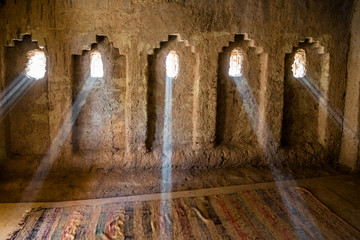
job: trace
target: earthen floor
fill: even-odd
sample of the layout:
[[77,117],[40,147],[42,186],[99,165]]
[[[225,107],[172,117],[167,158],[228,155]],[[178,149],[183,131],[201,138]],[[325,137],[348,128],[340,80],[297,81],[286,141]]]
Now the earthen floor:
[[[81,203],[81,201],[102,202],[127,197],[133,198],[154,197],[161,191],[161,171],[147,171],[127,173],[121,172],[106,172],[96,171],[85,174],[71,174],[65,175],[52,173],[44,182],[36,178],[28,188],[32,178],[15,177],[2,180],[0,186],[0,239],[5,239],[7,235],[15,230],[26,210],[35,206],[41,206],[54,203],[58,205]],[[252,189],[260,187],[275,186],[297,186],[304,187],[314,194],[317,198],[331,210],[347,222],[360,231],[360,176],[356,174],[349,174],[326,167],[307,169],[300,169],[293,171],[283,169],[275,171],[265,168],[246,167],[241,168],[210,170],[180,170],[174,169],[172,173],[173,185],[173,195],[180,194],[190,195],[199,191],[214,192],[221,191],[225,192],[243,188]]]

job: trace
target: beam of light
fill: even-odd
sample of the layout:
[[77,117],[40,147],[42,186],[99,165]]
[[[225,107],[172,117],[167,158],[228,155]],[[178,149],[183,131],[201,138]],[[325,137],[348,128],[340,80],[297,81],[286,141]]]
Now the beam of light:
[[20,74],[0,95],[0,121],[2,121],[7,115],[11,110],[20,100],[31,88],[35,82],[33,80],[22,74]]
[[255,132],[258,133],[259,126],[258,125],[258,112],[259,108],[257,102],[245,77],[241,76],[242,77],[233,77],[233,81],[234,81],[239,93],[241,97],[245,108]]
[[89,77],[81,87],[79,94],[72,107],[68,112],[66,116],[62,125],[58,131],[57,134],[51,143],[45,155],[41,161],[33,177],[33,179],[25,190],[22,198],[19,202],[24,202],[25,200],[29,202],[33,202],[36,198],[52,167],[60,151],[68,136],[72,129],[72,127],[80,112],[86,101],[86,99],[94,85],[97,79]]
[[92,52],[90,56],[91,63],[90,67],[91,73],[91,77],[95,77],[93,78],[99,77],[103,77],[104,73],[103,68],[103,63],[102,61],[101,54],[97,51],[93,52]]
[[0,99],[2,99],[7,95],[8,95],[11,90],[12,92],[12,89],[16,87],[20,84],[21,84],[21,80],[22,82],[25,76],[23,74],[19,74],[14,80],[9,83],[6,87],[0,94]]
[[171,198],[165,199],[165,195],[171,194],[172,188],[172,86],[173,78],[167,76],[166,79],[165,104],[164,119],[163,137],[162,156],[162,175],[161,190],[162,196],[160,221],[161,219],[163,227],[161,227],[160,235],[160,239],[167,239],[171,238],[172,227],[171,220],[172,205],[171,204]]
[[[281,170],[277,167],[275,165],[271,159],[277,159],[281,161],[281,162],[286,158],[279,153],[275,153],[273,148],[268,144],[272,142],[276,142],[274,137],[265,119],[259,119],[259,105],[245,76],[235,77],[232,78],[236,86],[239,93],[248,116],[252,126],[257,136],[260,147],[261,147],[268,165],[273,175],[278,189],[281,197],[281,201],[290,212],[292,208],[291,203],[291,198],[290,193],[285,190],[289,186],[281,181],[277,181],[277,177],[284,175]],[[322,239],[321,233],[316,225],[312,215],[306,207],[302,207],[303,211],[302,212],[306,221],[314,224],[313,234],[315,234],[318,239]],[[291,214],[290,220],[294,230],[300,238],[301,234],[300,230],[297,228],[297,224],[295,220]],[[266,135],[267,141],[262,141],[264,136]],[[261,132],[263,130],[265,134]],[[299,204],[298,202],[293,204]]]
[[346,120],[341,112],[341,111],[330,106],[330,101],[329,100],[320,88],[312,81],[310,77],[306,75],[306,76],[302,78],[301,77],[299,82],[310,92],[311,96],[323,106],[330,115],[331,119],[337,124],[339,128],[351,135],[358,145],[359,145],[359,139],[357,135],[357,131],[355,129],[347,119]]
[[36,80],[38,80],[44,77],[46,72],[46,57],[44,52],[36,49],[37,50],[32,50],[28,52],[28,60],[27,65],[25,71],[27,76]]

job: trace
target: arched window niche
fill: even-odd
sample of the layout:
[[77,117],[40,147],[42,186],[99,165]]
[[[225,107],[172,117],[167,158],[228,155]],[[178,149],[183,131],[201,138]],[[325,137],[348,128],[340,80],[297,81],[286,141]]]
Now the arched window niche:
[[115,155],[125,151],[126,142],[125,119],[126,74],[126,57],[120,54],[118,49],[114,47],[107,37],[97,35],[96,42],[92,44],[90,50],[83,50],[81,55],[72,55],[73,80],[73,118],[76,119],[72,133],[73,152],[80,155],[86,152],[102,153],[104,151],[111,149]]
[[[186,44],[179,36],[170,35],[167,41],[160,43],[160,47],[154,49],[154,53],[148,56],[148,78],[147,123],[147,131],[145,143],[147,151],[161,152],[164,141],[165,117],[171,118],[171,128],[165,130],[171,134],[171,140],[174,152],[178,146],[188,146],[193,144],[193,118],[194,92],[195,75],[198,68],[198,61],[191,47]],[[166,105],[168,108],[170,103],[171,109],[171,113],[166,112]],[[171,99],[167,99],[170,95]],[[175,79],[177,81],[170,81]]]
[[297,78],[301,78],[305,77],[306,73],[306,53],[304,49],[298,49],[295,53],[294,57],[294,61],[292,65],[292,72],[294,77]]
[[317,145],[319,144],[326,145],[327,114],[326,106],[320,104],[324,99],[328,99],[328,91],[329,81],[328,77],[329,61],[329,54],[323,52],[323,48],[318,42],[314,42],[311,38],[307,38],[304,42],[300,42],[298,46],[293,48],[291,52],[285,55],[284,97],[283,115],[281,144],[285,147],[290,147],[300,146],[303,144],[308,144]]
[[1,107],[1,116],[0,120],[8,127],[3,131],[0,130],[1,134],[5,134],[4,139],[6,139],[6,153],[7,157],[11,158],[15,156],[22,158],[27,156],[31,159],[35,159],[46,152],[49,141],[49,113],[48,90],[48,77],[46,73],[46,55],[43,47],[38,45],[37,41],[33,40],[31,35],[25,34],[21,39],[13,41],[11,46],[4,46],[4,79],[2,88],[6,94],[7,103]]
[[236,49],[232,50],[229,61],[229,76],[232,77],[239,77],[243,75],[243,69],[242,71],[243,63],[243,55],[240,49]]
[[260,87],[264,62],[261,52],[257,47],[255,47],[252,40],[246,38],[245,34],[237,34],[233,42],[230,42],[229,46],[223,48],[219,55],[218,62],[217,102],[215,144],[236,147],[244,144],[248,144],[255,147],[258,143],[257,135],[259,110],[260,100]]

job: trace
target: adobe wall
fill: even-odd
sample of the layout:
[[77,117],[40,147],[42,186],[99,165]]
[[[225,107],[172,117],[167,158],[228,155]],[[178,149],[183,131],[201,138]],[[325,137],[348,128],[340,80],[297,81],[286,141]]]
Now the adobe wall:
[[[320,113],[314,121],[314,126],[322,136],[319,144],[308,143],[284,148],[282,144],[285,69],[285,56],[292,53],[297,46],[307,38],[329,56],[327,74],[327,102],[340,117],[343,112],[351,15],[354,1],[246,0],[209,1],[205,0],[123,0],[119,1],[89,0],[59,0],[45,1],[0,1],[0,46],[13,46],[13,39],[20,39],[22,34],[31,34],[47,55],[47,89],[38,89],[42,93],[46,93],[48,110],[41,112],[49,117],[45,127],[49,132],[45,151],[15,155],[8,152],[8,130],[3,120],[0,126],[1,167],[5,171],[16,173],[32,172],[43,159],[47,169],[51,168],[56,171],[74,170],[85,171],[96,169],[157,168],[161,166],[162,152],[155,149],[161,145],[161,119],[161,105],[156,105],[160,110],[154,115],[148,113],[153,110],[149,96],[154,82],[160,86],[161,80],[154,76],[160,75],[166,66],[159,63],[152,65],[148,63],[151,58],[161,59],[162,42],[167,42],[170,35],[178,36],[175,43],[188,59],[183,60],[192,71],[184,75],[187,86],[177,88],[190,93],[179,96],[180,102],[190,105],[182,116],[180,108],[184,105],[174,102],[176,118],[174,122],[182,129],[178,146],[173,149],[172,166],[186,168],[196,167],[237,166],[248,164],[265,164],[269,162],[295,164],[315,164],[322,161],[337,162],[340,150],[341,124],[329,113]],[[112,88],[112,92],[121,89],[125,91],[123,107],[124,131],[118,134],[108,134],[104,141],[109,142],[111,137],[122,135],[126,139],[110,140],[121,145],[118,150],[100,149],[79,154],[74,151],[74,132],[73,105],[75,101],[73,55],[81,55],[84,50],[91,50],[92,44],[97,43],[96,35],[105,36],[120,55],[124,56],[126,65],[120,78],[114,78],[125,82],[123,86]],[[256,103],[256,125],[247,119],[237,125],[232,123],[238,136],[226,140],[232,144],[216,144],[218,102],[218,85],[221,81],[219,73],[219,57],[223,50],[234,42],[236,34],[244,37],[254,55],[246,62],[249,66],[257,64],[248,80],[250,86],[254,88]],[[0,48],[2,88],[6,88],[6,68],[7,60],[4,55],[4,47]],[[148,146],[149,128],[154,121],[159,132],[155,132],[154,145]],[[250,136],[251,143],[256,139],[258,144],[239,143],[239,138]],[[241,110],[233,112],[243,117],[248,117],[243,105]],[[111,124],[107,111],[103,111],[104,123]],[[44,144],[38,137],[32,138],[33,144]],[[233,106],[240,106],[244,100],[237,94],[238,102]],[[85,103],[87,110],[92,108],[88,104],[97,102],[93,99]],[[20,139],[25,137],[23,132],[14,137]],[[92,95],[103,99],[104,94]],[[82,118],[82,124],[86,126],[86,119]],[[162,93],[155,98],[161,99]],[[30,95],[20,100],[25,101]]]
[[359,117],[360,111],[359,107],[360,95],[360,32],[360,1],[357,1],[352,14],[351,33],[348,56],[347,69],[347,84],[345,100],[344,117],[345,118],[343,130],[340,159],[340,163],[348,167],[353,170],[360,170],[359,165],[360,154],[359,147]]

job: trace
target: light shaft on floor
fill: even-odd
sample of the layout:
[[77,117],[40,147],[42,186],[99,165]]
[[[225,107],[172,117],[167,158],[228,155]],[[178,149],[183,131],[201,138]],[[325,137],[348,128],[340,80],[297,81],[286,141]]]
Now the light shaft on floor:
[[[278,188],[280,195],[282,199],[280,200],[288,210],[290,212],[292,211],[291,206],[291,197],[286,190],[286,185],[282,181],[278,181],[278,177],[283,175],[280,169],[277,168],[273,163],[272,159],[275,158],[282,162],[285,161],[284,155],[283,157],[281,153],[275,153],[272,146],[269,146],[269,143],[273,142],[274,144],[275,139],[265,119],[262,120],[262,124],[265,126],[259,126],[259,120],[260,114],[259,107],[258,103],[248,82],[245,76],[239,77],[233,77],[233,80],[237,88],[250,121],[253,128],[256,134],[261,148],[267,161],[267,165],[270,169],[274,177],[275,182]],[[306,219],[311,222],[315,222],[312,215],[305,205],[303,208],[304,209],[302,213]],[[297,227],[296,219],[291,214],[290,216],[291,224],[299,237],[300,238],[302,234]],[[316,226],[313,230],[314,237],[322,240],[322,235]],[[260,129],[266,133],[260,133],[259,129]],[[267,139],[262,139],[265,135]],[[299,204],[298,202],[293,204]]]

